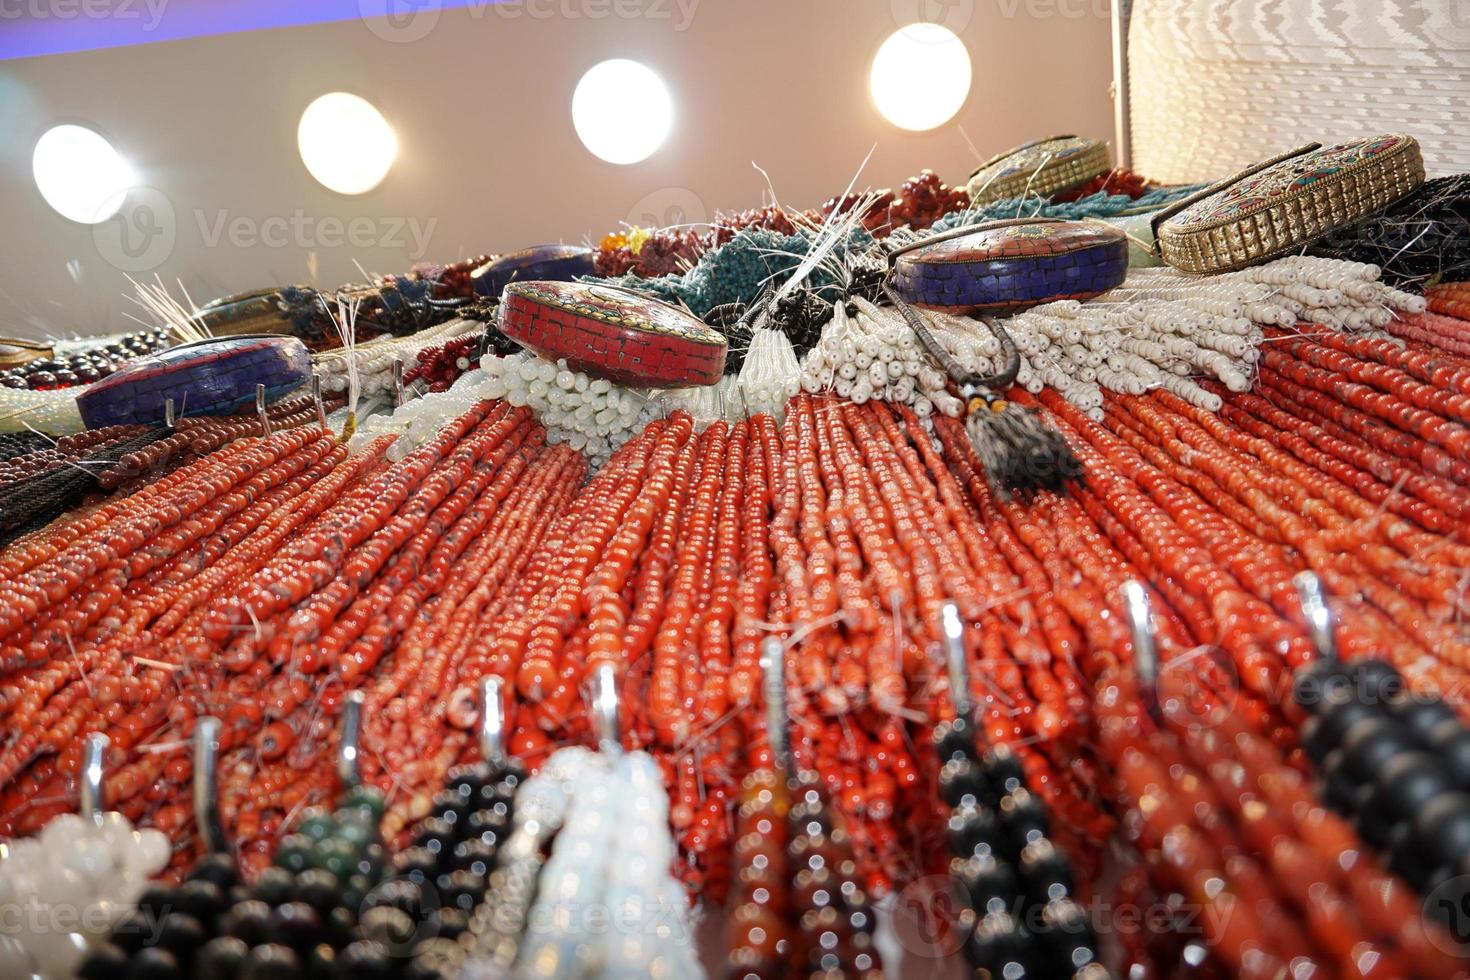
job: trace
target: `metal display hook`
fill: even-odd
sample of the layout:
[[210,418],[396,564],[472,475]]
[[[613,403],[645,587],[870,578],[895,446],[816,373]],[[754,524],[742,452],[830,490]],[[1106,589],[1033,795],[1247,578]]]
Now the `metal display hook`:
[[80,789],[80,813],[83,818],[100,826],[106,806],[104,778],[104,762],[109,740],[105,734],[94,732],[85,737],[83,744]]
[[1301,571],[1292,578],[1307,622],[1309,637],[1320,659],[1335,663],[1340,661],[1334,633],[1334,621],[1319,577],[1311,571]]
[[486,762],[496,765],[505,760],[505,739],[506,717],[503,697],[504,679],[496,675],[484,677],[481,683],[481,714],[478,738],[482,756]]
[[266,388],[264,384],[257,384],[255,395],[255,405],[257,416],[261,426],[263,436],[268,437],[272,435],[272,429],[267,410]]
[[218,807],[217,772],[220,732],[223,724],[217,718],[206,716],[197,720],[193,736],[193,805],[195,820],[205,853],[221,853],[227,851],[227,841]]
[[1161,720],[1161,713],[1158,701],[1158,686],[1159,664],[1154,622],[1146,589],[1139,581],[1131,579],[1123,583],[1122,592],[1134,650],[1135,668],[1139,681],[1139,694],[1145,708],[1156,721]]
[[615,671],[612,664],[604,663],[596,668],[593,679],[592,716],[595,736],[600,750],[607,753],[622,751],[619,712],[619,701]]
[[786,692],[784,645],[779,638],[769,637],[761,643],[760,664],[763,680],[763,693],[766,705],[767,735],[775,766],[788,781],[793,778],[794,770],[790,746],[790,722]]
[[342,725],[336,764],[339,780],[343,789],[351,789],[361,785],[360,762],[360,733],[362,708],[365,698],[361,690],[349,692],[343,705]]

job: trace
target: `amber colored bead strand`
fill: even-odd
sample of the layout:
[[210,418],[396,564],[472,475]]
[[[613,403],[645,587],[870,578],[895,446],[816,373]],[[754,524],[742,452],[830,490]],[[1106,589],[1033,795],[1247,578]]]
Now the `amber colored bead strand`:
[[742,534],[737,605],[733,623],[731,675],[728,686],[731,704],[742,709],[752,704],[759,686],[759,644],[765,633],[764,624],[768,621],[770,598],[774,583],[770,530],[773,498],[770,442],[776,438],[774,422],[769,415],[758,415],[744,423],[751,435],[748,470],[745,474],[744,512],[741,523]]
[[1225,389],[1204,385],[1223,399],[1219,417],[1256,437],[1274,440],[1306,465],[1331,476],[1354,489],[1370,503],[1415,522],[1429,532],[1451,535],[1470,517],[1470,496],[1448,481],[1420,472],[1412,472],[1371,447],[1349,443],[1307,420],[1285,412],[1256,395],[1228,393]]
[[[1285,843],[1298,867],[1284,870],[1276,877],[1289,888],[1308,886],[1302,898],[1310,903],[1318,893],[1311,885],[1319,879],[1338,891],[1337,902],[1347,902],[1347,913],[1362,920],[1363,927],[1399,948],[1416,977],[1464,976],[1470,967],[1447,951],[1453,948],[1440,926],[1422,915],[1422,906],[1407,885],[1383,871],[1351,826],[1318,799],[1299,770],[1283,764],[1276,748],[1228,712],[1215,716],[1212,727],[1186,726],[1187,734],[1208,747],[1231,785],[1248,787],[1257,801],[1268,805],[1247,805],[1236,819],[1264,821],[1256,833],[1258,850]],[[1242,766],[1247,778],[1237,778],[1233,766]],[[1315,861],[1301,853],[1308,850]],[[1300,866],[1311,861],[1310,869]]]
[[460,490],[470,478],[476,462],[525,424],[525,409],[510,413],[502,403],[494,408],[439,459],[374,531],[344,556],[341,571],[291,613],[283,630],[270,641],[270,656],[279,663],[295,657],[304,647],[324,648],[325,659],[335,659],[342,651],[341,633],[365,628],[369,606],[356,606],[357,600],[370,590],[375,579],[427,525],[435,511],[449,500],[451,510],[466,503]]
[[[451,465],[444,488],[453,488],[439,500],[428,499],[406,514],[402,512],[379,533],[390,535],[391,556],[382,563],[380,572],[329,619],[306,628],[319,632],[307,656],[325,658],[349,684],[372,668],[388,643],[397,638],[417,603],[403,593],[409,589],[437,590],[443,578],[430,570],[436,561],[451,561],[467,543],[463,536],[480,530],[524,465],[518,450],[531,433],[531,423],[524,417],[503,427],[497,425],[485,434],[483,443],[468,441],[473,458],[462,458]],[[486,509],[471,508],[477,500],[486,502]],[[481,496],[493,485],[499,495]],[[409,604],[407,610],[395,608],[401,599]]]
[[[206,624],[206,635],[219,642],[229,638],[236,629],[247,624],[262,624],[306,599],[337,577],[347,554],[381,528],[463,436],[497,407],[485,401],[446,425],[438,434],[404,459],[374,474],[359,490],[330,509],[289,551],[278,556],[249,589],[224,597]],[[252,658],[256,647],[269,641],[269,636],[254,633],[236,640],[244,655]]]
[[[727,438],[725,424],[718,421],[683,446],[681,453],[695,457],[689,504],[680,520],[675,557],[662,620],[653,640],[652,672],[648,695],[648,715],[657,739],[665,747],[683,746],[691,733],[694,685],[698,677],[698,665],[690,660],[698,653],[696,631],[701,605],[707,595],[700,587],[711,554]],[[618,578],[625,583],[631,575],[634,555],[619,556]],[[652,509],[638,519],[639,527],[651,527],[658,513]],[[659,488],[666,496],[668,486]]]

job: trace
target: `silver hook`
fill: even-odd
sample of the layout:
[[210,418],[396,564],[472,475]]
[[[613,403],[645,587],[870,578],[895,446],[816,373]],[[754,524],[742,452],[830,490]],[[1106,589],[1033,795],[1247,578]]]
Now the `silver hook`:
[[404,364],[402,358],[393,358],[392,367],[395,407],[400,407],[406,402],[406,395],[404,381]]
[[482,679],[481,689],[482,699],[479,738],[481,752],[485,761],[495,764],[504,760],[505,712],[503,697],[504,680],[496,675],[489,675]]
[[172,430],[176,427],[175,406],[173,398],[166,398],[164,408],[164,425],[168,430]]
[[763,679],[763,692],[766,703],[767,725],[767,735],[776,767],[790,780],[792,776],[792,762],[790,749],[789,718],[786,696],[786,684],[784,664],[784,647],[781,640],[775,637],[769,637],[761,643],[760,663]]
[[310,391],[313,402],[318,425],[323,428],[327,428],[327,418],[322,395],[321,378],[319,373],[313,372],[310,382]]
[[1131,632],[1135,661],[1135,669],[1140,682],[1140,695],[1147,711],[1157,719],[1159,715],[1157,696],[1158,672],[1158,654],[1149,599],[1144,586],[1136,580],[1128,579],[1122,586],[1125,609]]
[[197,719],[193,739],[193,804],[195,820],[205,851],[211,853],[226,851],[226,840],[219,812],[217,792],[217,770],[221,722],[216,718],[208,716]]
[[255,403],[256,411],[262,430],[262,435],[268,437],[272,434],[271,424],[267,413],[266,388],[264,384],[256,384]]
[[340,782],[344,789],[355,788],[361,784],[359,764],[360,754],[359,744],[361,712],[365,697],[362,691],[356,690],[348,694],[344,704],[341,736],[337,760],[337,770]]
[[1308,570],[1297,573],[1293,578],[1307,623],[1309,635],[1320,660],[1336,662],[1340,659],[1335,641],[1333,620],[1320,579],[1314,572]]
[[104,756],[109,743],[108,736],[99,732],[87,734],[83,744],[80,790],[80,813],[83,818],[100,825],[105,807],[104,782]]
[[619,722],[619,704],[615,673],[612,663],[603,663],[596,670],[594,677],[593,715],[594,731],[600,749],[606,753],[621,749]]
[[974,705],[970,687],[970,679],[963,641],[963,625],[957,604],[948,600],[941,606],[940,614],[944,653],[946,658],[951,696],[954,707],[956,718],[969,723],[973,721]]

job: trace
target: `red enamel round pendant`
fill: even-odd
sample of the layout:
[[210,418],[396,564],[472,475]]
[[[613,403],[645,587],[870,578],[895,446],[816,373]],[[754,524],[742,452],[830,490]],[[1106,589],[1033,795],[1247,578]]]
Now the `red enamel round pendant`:
[[686,387],[715,384],[722,375],[726,352],[726,338],[696,318],[670,305],[618,288],[599,284],[539,281],[508,284],[499,313],[499,327],[507,337],[550,359],[565,359],[573,369],[635,387]]

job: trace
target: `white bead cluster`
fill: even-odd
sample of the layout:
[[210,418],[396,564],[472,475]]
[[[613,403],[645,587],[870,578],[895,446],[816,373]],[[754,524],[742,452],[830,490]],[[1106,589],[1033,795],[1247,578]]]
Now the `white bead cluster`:
[[[385,453],[391,461],[399,461],[430,439],[445,425],[485,398],[478,390],[486,373],[478,369],[462,375],[446,391],[426,393],[420,397],[410,397],[400,406],[392,409],[390,400],[378,398],[384,410],[366,415],[358,424],[348,447],[355,452],[382,435],[393,435],[397,437]],[[345,407],[328,418],[328,427],[340,432],[346,417]]]
[[[1091,301],[1058,300],[997,321],[1010,333],[1022,357],[1016,382],[1034,394],[1049,386],[1094,418],[1102,418],[1103,389],[1136,395],[1160,387],[1199,407],[1218,411],[1221,399],[1191,379],[1210,376],[1234,392],[1249,389],[1266,326],[1288,328],[1300,321],[1340,330],[1368,331],[1386,326],[1398,311],[1421,313],[1427,305],[1422,297],[1384,286],[1377,266],[1316,257],[1292,256],[1237,272],[1210,276],[1189,276],[1172,269],[1133,269],[1123,285]],[[841,306],[803,365],[802,384],[810,392],[831,390],[859,402],[874,398],[907,403],[923,418],[935,410],[959,415],[960,402],[945,393],[946,380],[897,312],[854,300],[859,315],[849,318]],[[1000,345],[988,328],[975,318],[921,310],[934,338],[965,371],[987,376],[1005,368]]]
[[756,330],[737,377],[738,392],[742,399],[740,406],[727,404],[726,417],[731,419],[741,417],[734,414],[735,410],[769,414],[783,421],[786,402],[801,389],[801,368],[790,340],[784,332],[777,329],[763,328]]
[[171,846],[166,836],[155,829],[137,830],[121,813],[105,812],[98,823],[70,813],[56,817],[45,826],[38,837],[17,839],[0,848],[0,908],[19,918],[0,930],[0,976],[59,980],[73,976],[93,943],[101,943],[132,907],[152,876],[162,870],[170,860]]
[[[897,310],[877,307],[857,296],[851,300],[856,315],[850,317],[846,305],[839,302],[817,345],[809,351],[802,366],[801,387],[811,393],[830,391],[861,404],[874,399],[908,404],[922,419],[937,411],[958,416],[963,404],[946,391],[947,379]],[[962,337],[985,330],[984,325],[960,318],[925,313],[931,324],[944,318],[947,329],[933,331],[937,339],[968,368],[972,366],[961,353]],[[975,370],[990,371],[989,365]]]
[[564,443],[586,454],[594,469],[599,467],[620,447],[660,414],[661,407],[648,391],[624,387],[568,368],[565,361],[552,362],[525,351],[506,357],[486,356],[480,363],[485,375],[477,390],[478,398],[502,398],[516,406],[529,406],[547,430],[549,443]]
[[[601,754],[579,756],[575,782],[565,784],[571,805],[543,870],[514,974],[524,978],[578,976],[597,978],[656,977],[703,977],[688,919],[688,894],[670,872],[676,849],[668,827],[668,799],[656,762],[645,752],[632,752],[613,757]],[[593,928],[599,919],[605,927]]]
[[88,389],[84,385],[47,391],[36,391],[25,389],[0,388],[0,433],[16,432],[31,428],[53,435],[69,434],[81,431],[84,427],[75,398]]
[[363,398],[378,392],[393,392],[393,362],[401,359],[406,371],[414,366],[421,351],[483,329],[483,322],[460,318],[444,322],[404,337],[386,336],[357,344],[351,352],[338,348],[314,356],[315,366],[321,376],[323,393],[345,393],[348,388],[348,368],[351,361],[356,361],[360,382],[360,391]]

